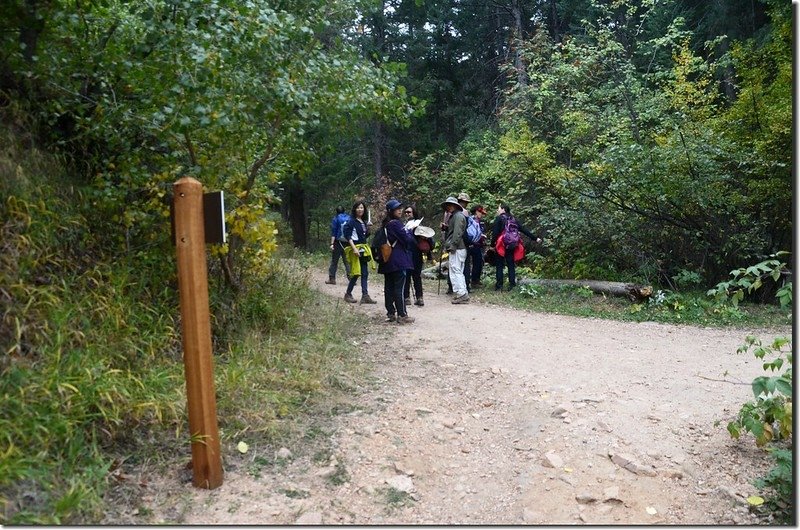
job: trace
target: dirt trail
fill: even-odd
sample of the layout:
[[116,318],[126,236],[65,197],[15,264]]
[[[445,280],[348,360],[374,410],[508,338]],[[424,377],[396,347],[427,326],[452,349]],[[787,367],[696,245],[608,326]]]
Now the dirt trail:
[[[184,473],[165,478],[146,498],[155,522],[190,524],[583,524],[756,524],[748,510],[745,497],[757,493],[750,480],[766,471],[770,463],[750,440],[733,441],[723,427],[750,395],[749,382],[762,371],[753,356],[734,353],[748,332],[771,339],[776,332],[753,330],[725,330],[646,323],[639,324],[539,314],[477,303],[453,307],[447,295],[425,294],[426,306],[408,310],[418,321],[408,326],[384,323],[382,277],[376,275],[370,291],[378,305],[356,306],[340,302],[346,310],[363,312],[374,325],[375,336],[359,346],[374,365],[374,383],[353,399],[352,412],[335,417],[329,444],[331,458],[321,461],[309,446],[287,447],[285,465],[254,476],[249,465],[257,455],[226,455],[226,484],[212,492],[191,488]],[[321,272],[312,278],[316,288],[341,299],[345,287],[325,285]]]

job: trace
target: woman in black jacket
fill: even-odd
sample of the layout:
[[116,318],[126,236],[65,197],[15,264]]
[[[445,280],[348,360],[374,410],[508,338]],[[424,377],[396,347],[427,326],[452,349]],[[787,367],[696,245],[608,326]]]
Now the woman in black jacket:
[[[511,213],[510,207],[506,203],[502,203],[498,206],[497,215],[494,221],[492,231],[492,242],[491,249],[496,247],[497,241],[505,230],[509,219],[512,219],[516,224],[518,231],[526,235],[536,242],[542,241],[522,226]],[[497,256],[495,261],[496,273],[496,278],[495,291],[501,290],[504,282],[503,272],[504,266],[508,268],[509,286],[509,291],[516,286],[516,282],[514,252],[515,247],[505,247],[505,257]]]
[[[405,282],[404,289],[404,299],[405,305],[409,305],[411,301],[410,298],[412,283],[414,288],[415,300],[414,305],[420,306],[424,306],[423,295],[423,287],[421,275],[423,264],[423,256],[427,256],[429,261],[433,260],[432,251],[434,243],[430,237],[426,237],[415,234],[417,244],[411,247],[411,255],[414,268],[410,270]],[[405,207],[404,212],[406,222],[419,219],[418,213],[415,207],[409,205]]]

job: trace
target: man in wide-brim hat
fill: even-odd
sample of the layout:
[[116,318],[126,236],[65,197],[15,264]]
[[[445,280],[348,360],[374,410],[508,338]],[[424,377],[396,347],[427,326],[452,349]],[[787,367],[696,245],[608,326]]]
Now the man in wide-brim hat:
[[467,221],[462,208],[455,197],[448,197],[441,205],[449,215],[447,229],[445,233],[444,248],[448,253],[449,277],[455,297],[451,303],[458,304],[469,303],[469,298],[464,273],[464,265],[467,253],[465,241],[463,236],[466,229]]

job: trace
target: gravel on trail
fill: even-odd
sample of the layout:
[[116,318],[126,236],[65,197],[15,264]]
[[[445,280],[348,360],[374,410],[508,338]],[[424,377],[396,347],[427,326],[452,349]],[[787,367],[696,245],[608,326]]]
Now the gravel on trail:
[[707,328],[649,323],[620,322],[535,313],[474,302],[454,306],[446,294],[425,293],[425,307],[409,306],[416,323],[403,325],[384,322],[382,278],[376,275],[371,291],[378,305],[356,305],[343,302],[344,285],[325,285],[326,274],[314,274],[313,287],[340,299],[343,310],[362,312],[375,331],[357,346],[371,366],[371,382],[354,395],[347,412],[333,417],[325,458],[301,441],[263,457],[282,463],[257,473],[250,472],[254,454],[225,454],[225,484],[213,491],[192,488],[190,473],[183,469],[151,480],[143,500],[152,522],[165,524],[358,525],[476,524],[480,525],[559,524],[625,525],[632,524],[706,525],[759,524],[746,499],[758,493],[751,481],[771,468],[769,457],[748,438],[733,441],[724,426],[751,396],[750,381],[761,373],[761,361],[735,351],[748,333],[771,339],[775,331]]

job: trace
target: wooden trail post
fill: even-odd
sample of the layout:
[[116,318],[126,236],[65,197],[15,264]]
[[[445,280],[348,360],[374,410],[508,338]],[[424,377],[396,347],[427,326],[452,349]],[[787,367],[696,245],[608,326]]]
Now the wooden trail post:
[[216,408],[211,347],[211,338],[203,206],[203,192],[201,182],[187,176],[174,183],[174,222],[183,345],[190,432],[192,436],[193,485],[198,488],[215,489],[222,484],[223,478]]

